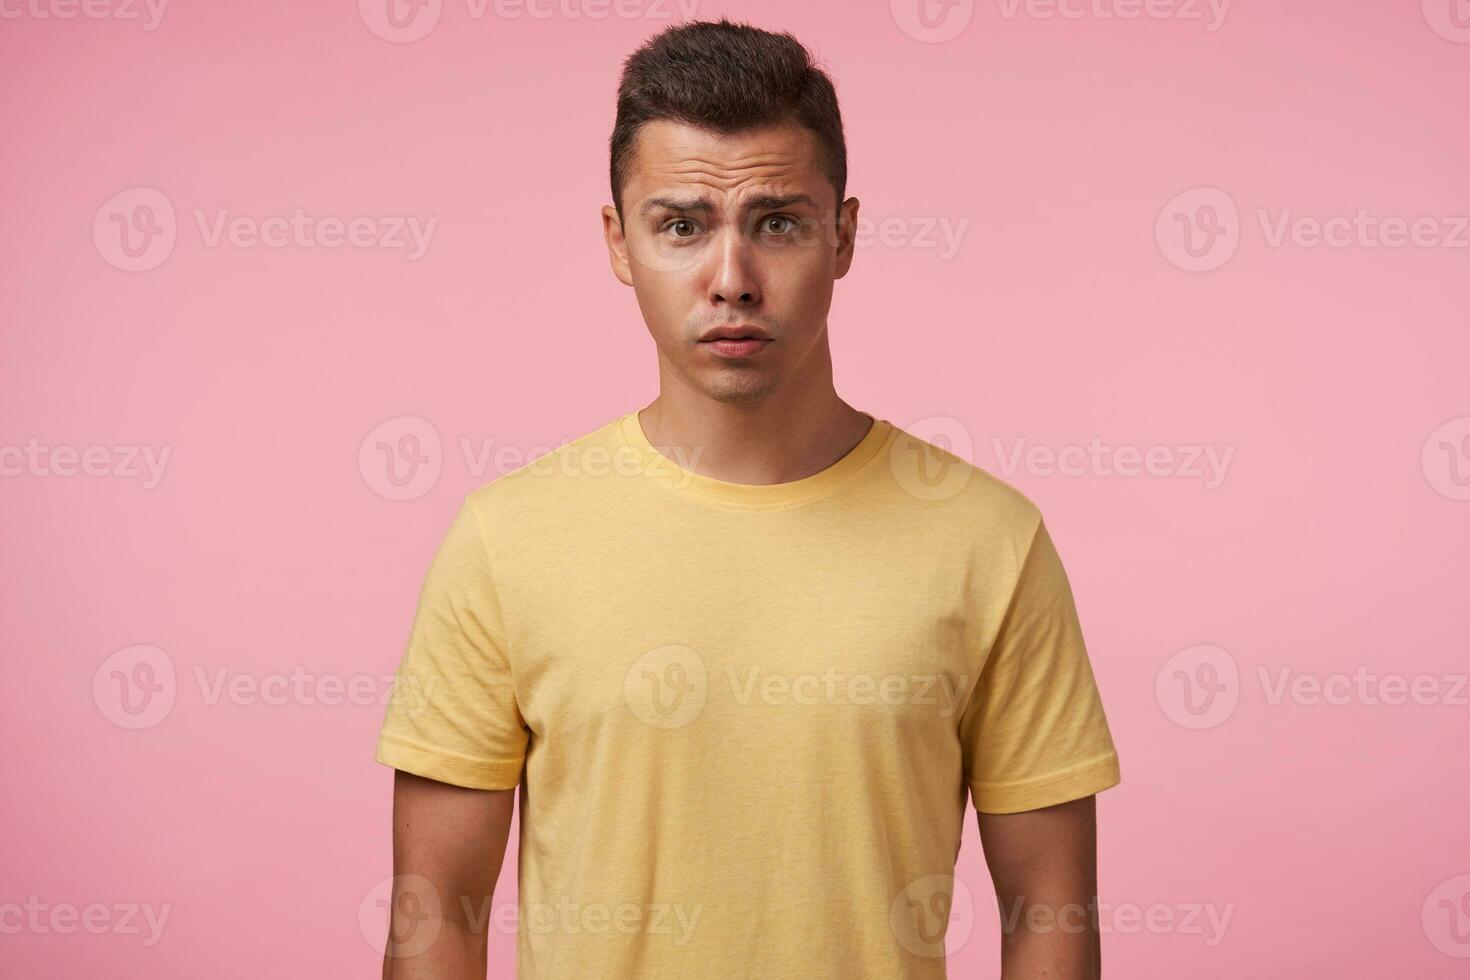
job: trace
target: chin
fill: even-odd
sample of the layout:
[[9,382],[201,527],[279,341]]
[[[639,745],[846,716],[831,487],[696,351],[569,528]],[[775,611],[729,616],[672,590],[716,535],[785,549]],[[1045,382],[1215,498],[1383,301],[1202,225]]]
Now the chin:
[[752,375],[739,376],[739,372],[726,372],[726,377],[706,379],[702,387],[713,400],[726,404],[741,405],[756,403],[767,397],[779,387],[779,379],[773,375]]

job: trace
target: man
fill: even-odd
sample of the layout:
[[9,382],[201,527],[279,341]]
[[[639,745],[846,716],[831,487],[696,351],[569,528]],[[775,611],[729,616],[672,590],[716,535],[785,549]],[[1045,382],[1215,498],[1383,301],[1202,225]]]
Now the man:
[[1020,493],[961,459],[843,401],[834,390],[826,321],[834,283],[850,269],[859,201],[845,194],[845,146],[833,86],[793,38],[722,21],[672,27],[626,62],[611,143],[613,205],[602,212],[613,273],[633,290],[658,352],[660,392],[654,401],[468,494],[428,572],[376,758],[395,769],[393,911],[385,977],[484,977],[490,901],[520,789],[518,975],[528,978],[942,978],[955,863],[969,794],[1004,919],[1004,977],[1097,977],[1094,793],[1120,782],[1119,768],[1061,562],[1036,507]]

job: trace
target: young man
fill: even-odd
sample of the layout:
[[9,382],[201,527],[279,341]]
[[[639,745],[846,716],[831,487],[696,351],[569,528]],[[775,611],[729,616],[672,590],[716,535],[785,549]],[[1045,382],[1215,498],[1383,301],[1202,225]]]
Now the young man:
[[859,201],[845,198],[845,147],[833,86],[793,38],[721,21],[673,27],[626,62],[611,143],[613,205],[602,212],[613,273],[633,290],[658,352],[660,392],[654,401],[469,494],[428,572],[376,759],[395,768],[393,913],[384,977],[484,977],[490,901],[520,789],[518,972],[524,978],[831,978],[942,978],[955,863],[969,794],[1003,916],[1005,977],[1097,977],[1094,793],[1120,782],[1118,763],[1061,562],[1036,507],[1020,493],[961,459],[841,400],[834,389],[826,323],[834,282],[849,271]]

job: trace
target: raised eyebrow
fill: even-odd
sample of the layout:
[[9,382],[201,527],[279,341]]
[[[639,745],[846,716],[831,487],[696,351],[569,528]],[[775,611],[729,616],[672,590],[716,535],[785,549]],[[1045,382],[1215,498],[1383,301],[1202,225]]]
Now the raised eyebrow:
[[743,204],[743,211],[747,213],[756,211],[773,210],[799,205],[805,205],[815,209],[820,206],[807,194],[793,194],[791,195],[763,195],[752,198]]
[[[706,198],[677,198],[662,196],[656,196],[646,200],[640,208],[640,213],[647,214],[661,210],[680,212],[702,211],[707,213],[714,210],[714,206]],[[793,194],[791,195],[762,195],[751,198],[742,204],[742,211],[746,214],[757,211],[772,210],[799,205],[804,205],[816,209],[819,205],[807,194]]]
[[677,211],[703,211],[707,212],[713,210],[713,205],[707,200],[703,198],[677,198],[662,196],[656,196],[646,200],[639,209],[641,214],[649,214],[660,210]]

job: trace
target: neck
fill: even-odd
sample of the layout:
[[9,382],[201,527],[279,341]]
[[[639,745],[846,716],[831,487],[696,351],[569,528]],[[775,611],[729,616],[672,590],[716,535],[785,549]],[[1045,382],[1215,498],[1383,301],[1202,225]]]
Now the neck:
[[665,455],[675,459],[693,461],[690,467],[702,475],[725,482],[759,485],[791,482],[821,472],[851,451],[868,432],[872,423],[863,413],[844,402],[830,386],[793,392],[779,391],[754,403],[726,403],[686,389],[664,391],[637,415],[647,439]]

